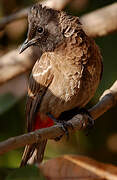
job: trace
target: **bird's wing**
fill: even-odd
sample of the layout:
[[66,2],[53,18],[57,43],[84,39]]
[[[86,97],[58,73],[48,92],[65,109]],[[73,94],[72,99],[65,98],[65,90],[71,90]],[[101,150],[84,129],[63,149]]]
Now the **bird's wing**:
[[35,116],[36,112],[40,105],[42,99],[48,87],[51,83],[53,79],[52,67],[51,66],[50,61],[47,54],[44,54],[40,59],[40,60],[36,62],[33,69],[30,77],[28,89],[28,93],[26,105],[26,110],[27,126],[28,132],[32,131],[34,130]]

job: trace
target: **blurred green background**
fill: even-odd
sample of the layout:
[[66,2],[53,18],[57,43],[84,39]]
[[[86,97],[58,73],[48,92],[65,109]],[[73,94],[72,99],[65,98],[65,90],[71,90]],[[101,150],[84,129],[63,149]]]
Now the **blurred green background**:
[[[95,122],[95,127],[87,137],[85,132],[77,132],[71,136],[69,141],[66,141],[66,138],[59,142],[49,141],[48,145],[46,149],[45,159],[53,158],[62,154],[79,154],[88,156],[100,161],[105,162],[111,163],[117,165],[117,106],[107,112],[100,118]],[[0,141],[4,140],[12,136],[20,135],[25,132],[25,105],[26,95],[25,97],[27,78],[28,80],[28,75],[26,74],[8,82],[0,87]],[[93,106],[98,100],[98,99],[104,90],[110,87],[117,78],[117,33],[108,36],[95,39],[100,48],[103,58],[104,69],[103,76],[101,83],[94,97],[91,101],[88,106]],[[4,30],[0,31],[0,57],[7,52],[7,51],[17,47],[21,43],[23,42],[26,36],[27,28],[27,20],[19,20],[8,25]],[[101,0],[75,0],[64,9],[71,14],[79,16],[83,14],[112,3],[116,1],[108,0],[105,1]],[[23,149],[18,149],[0,156],[0,179],[9,172],[9,168],[14,168],[19,166]],[[0,0],[0,18],[10,14],[30,5],[36,1],[30,0]]]

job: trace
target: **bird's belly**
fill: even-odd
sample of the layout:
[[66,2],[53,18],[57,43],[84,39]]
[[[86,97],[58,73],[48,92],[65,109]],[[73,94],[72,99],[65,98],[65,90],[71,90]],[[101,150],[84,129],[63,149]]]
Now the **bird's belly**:
[[62,78],[60,79],[55,78],[52,83],[47,90],[46,93],[43,98],[39,111],[44,112],[42,113],[48,112],[53,114],[53,116],[57,118],[61,113],[62,112],[72,108],[73,105],[74,107],[75,101],[74,103],[75,98],[78,94],[78,88],[79,82],[77,81],[69,81],[69,79]]
[[43,100],[41,104],[40,109],[39,111],[45,114],[49,112],[50,113],[56,118],[58,118],[62,112],[72,109],[76,107],[82,107],[86,104],[87,104],[94,94],[99,82],[99,78],[95,83],[95,86],[93,81],[83,81],[81,80],[77,81],[71,80],[73,81],[60,81],[58,80],[60,79],[56,80],[56,84],[54,81],[48,89],[46,93],[43,98]]

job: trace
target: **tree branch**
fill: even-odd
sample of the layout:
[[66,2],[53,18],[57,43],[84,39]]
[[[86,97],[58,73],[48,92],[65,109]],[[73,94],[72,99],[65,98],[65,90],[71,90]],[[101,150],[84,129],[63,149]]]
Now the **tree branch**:
[[[2,154],[14,149],[25,146],[26,144],[30,144],[35,143],[41,141],[45,139],[55,139],[55,137],[58,137],[64,134],[60,124],[59,124],[52,126],[52,127],[40,129],[33,132],[22,135],[15,137],[10,138],[7,140],[0,143],[0,154]],[[106,90],[101,97],[99,102],[93,107],[90,109],[89,110],[90,113],[94,120],[96,119],[112,107],[117,103],[117,81],[115,81],[115,82],[110,89]],[[77,115],[72,118],[72,119],[67,122],[70,123],[71,123],[74,129],[73,129],[70,127],[68,127],[68,128],[70,132],[74,132],[76,130],[80,130],[86,128],[88,123],[88,119],[87,115],[77,114]]]
[[[114,32],[117,31],[117,20],[116,22],[117,16],[117,2],[99,9],[92,12],[88,14],[81,16],[81,21],[84,27],[84,29],[88,35],[92,37],[103,36]],[[20,11],[9,16],[7,16],[1,19],[0,22],[0,30],[1,30],[9,23],[13,21],[21,19],[26,18],[28,13],[29,7],[28,8],[21,10]],[[47,1],[42,1],[41,4],[58,10],[62,10],[68,3],[72,1],[73,0],[58,0],[60,1],[54,0],[45,0]]]
[[98,37],[107,35],[112,33],[116,31],[117,31],[117,2],[115,3],[114,3],[110,5],[104,7],[94,11],[88,14],[84,15],[81,17],[81,21],[84,27],[84,30],[89,36],[94,37]]
[[[8,16],[4,17],[0,20],[0,30],[4,29],[6,25],[16,20],[22,19],[27,17],[28,12],[30,8],[30,7],[23,9],[19,11]],[[56,0],[46,0],[39,3],[45,6],[47,6],[53,8],[57,10],[60,10],[64,8],[71,0],[58,0],[60,1]]]
[[37,49],[35,48],[30,48],[25,51],[25,53],[21,54],[19,54],[19,48],[15,50],[13,50],[11,51],[6,54],[0,58],[0,85],[11,79],[12,79],[21,74],[28,71],[30,69],[31,69],[34,64],[34,63],[39,57],[41,53],[42,52],[37,51]]
[[14,21],[22,19],[27,17],[28,12],[29,8],[25,8],[27,9],[23,9],[19,11],[8,16],[4,17],[0,20],[0,30],[3,30],[6,26],[8,24]]

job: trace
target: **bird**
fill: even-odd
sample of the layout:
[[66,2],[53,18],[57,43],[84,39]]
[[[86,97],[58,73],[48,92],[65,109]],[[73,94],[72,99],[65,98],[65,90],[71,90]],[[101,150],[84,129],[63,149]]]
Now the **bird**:
[[[55,125],[53,119],[59,122],[63,121],[61,117],[64,112],[66,113],[66,120],[67,118],[67,113],[76,108],[81,110],[89,102],[94,95],[97,88],[100,82],[102,74],[103,66],[102,62],[102,58],[99,47],[96,45],[95,41],[84,32],[83,27],[78,17],[70,15],[63,11],[55,10],[37,3],[32,6],[28,14],[28,30],[27,37],[20,50],[20,54],[29,47],[32,46],[37,46],[37,49],[42,52],[41,57],[36,61],[34,66],[30,75],[28,87],[27,99],[26,104],[26,114],[27,130],[29,133],[38,129],[45,128]],[[41,163],[43,159],[45,147],[46,147],[47,140],[43,140],[43,141],[35,143],[31,145],[26,145],[21,162],[21,166],[33,163]]]

